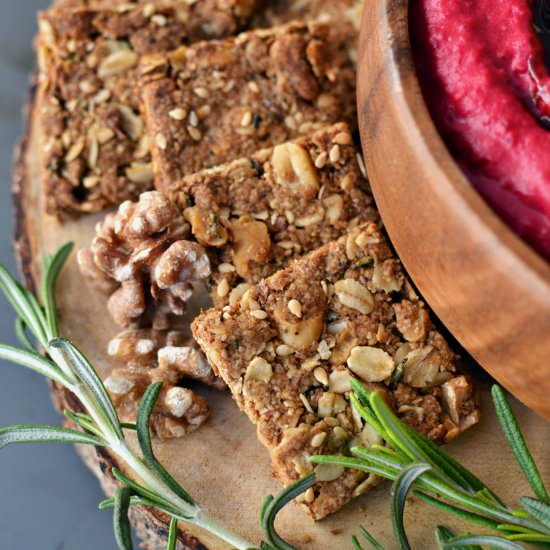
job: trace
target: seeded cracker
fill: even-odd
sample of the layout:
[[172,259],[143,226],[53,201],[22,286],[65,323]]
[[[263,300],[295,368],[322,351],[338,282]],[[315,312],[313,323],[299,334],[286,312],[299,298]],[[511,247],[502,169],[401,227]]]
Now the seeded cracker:
[[156,188],[168,194],[173,184],[179,185],[183,177],[203,169],[249,155],[254,152],[314,131],[332,123],[345,121],[355,125],[355,73],[345,41],[336,33],[331,33],[329,25],[316,24],[293,24],[272,29],[251,31],[222,41],[201,42],[175,51],[168,55],[158,54],[145,58],[142,63],[141,89],[146,121],[156,168]]
[[193,237],[207,249],[212,270],[211,282],[213,299],[218,305],[236,301],[252,285],[287,265],[291,259],[338,238],[350,228],[366,221],[379,220],[366,178],[362,172],[362,162],[347,125],[340,123],[324,129],[312,135],[257,152],[247,158],[237,160],[187,177],[171,186],[168,196],[180,209],[190,224]]
[[[237,403],[257,426],[259,438],[269,448],[275,476],[288,485],[313,470],[307,458],[313,454],[335,453],[348,454],[352,445],[370,446],[383,443],[375,432],[354,413],[348,399],[352,375],[365,382],[369,390],[379,390],[403,420],[438,443],[449,441],[479,420],[470,380],[457,371],[456,359],[441,334],[434,328],[427,311],[408,283],[399,261],[391,251],[386,240],[373,223],[351,230],[348,235],[298,260],[246,292],[237,304],[204,312],[193,323],[193,333],[215,370],[228,385]],[[353,497],[367,491],[378,479],[355,470],[321,465],[315,467],[318,481],[302,500],[315,519],[320,519],[337,510]]]
[[[123,4],[112,10],[70,9],[55,8],[40,15],[38,45],[40,73],[39,112],[41,131],[41,165],[48,213],[61,218],[99,210],[136,197],[144,190],[151,188],[154,177],[148,142],[140,115],[138,95],[135,90],[137,66],[142,55],[160,51],[168,51],[192,40],[212,34],[216,36],[237,30],[238,18],[228,28],[204,27],[202,16],[196,8],[190,9],[184,1],[175,9],[164,3],[148,2],[145,6]],[[206,6],[207,2],[198,1],[194,6]]]
[[250,18],[258,9],[259,0],[196,0],[192,1],[184,0],[57,0],[54,4],[55,8],[115,9],[119,11],[127,11],[140,6],[147,12],[155,12],[162,7],[177,8],[179,19],[186,24],[186,33],[191,40],[218,38],[235,34],[247,24]]

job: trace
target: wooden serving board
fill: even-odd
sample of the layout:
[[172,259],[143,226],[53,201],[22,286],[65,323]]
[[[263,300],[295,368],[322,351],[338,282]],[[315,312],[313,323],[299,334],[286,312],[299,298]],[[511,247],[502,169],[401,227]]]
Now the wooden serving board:
[[[205,390],[212,412],[208,422],[196,432],[178,440],[156,444],[157,455],[166,467],[212,516],[256,545],[260,542],[262,535],[259,525],[259,509],[265,495],[278,493],[282,487],[271,477],[268,453],[256,439],[254,427],[237,408],[229,394]],[[74,241],[77,249],[88,245],[94,233],[94,225],[102,216],[89,216],[62,226],[43,215],[43,200],[38,169],[38,146],[31,99],[29,106],[28,129],[16,160],[14,197],[17,225],[16,243],[21,268],[27,285],[35,285],[40,275],[42,257],[68,241]],[[389,509],[389,483],[385,483],[359,498],[331,517],[316,524],[298,506],[291,504],[280,514],[279,530],[288,541],[300,549],[338,550],[351,547],[351,537],[362,524],[388,548],[394,547]],[[106,312],[106,298],[86,284],[80,276],[73,255],[61,277],[58,289],[63,335],[74,341],[91,360],[101,375],[106,375],[112,366],[106,352],[107,342],[118,331]],[[488,396],[489,380],[479,372],[483,415],[481,423],[450,446],[452,453],[489,484],[505,499],[530,493],[500,433]],[[413,548],[434,548],[433,529],[440,523],[464,532],[466,527],[413,498],[406,511],[406,523]],[[515,401],[514,406],[536,458],[540,461],[543,476],[550,480],[550,425]],[[167,530],[166,516],[149,509],[136,509],[132,518],[139,535],[150,550],[163,548]],[[110,468],[115,464],[124,471],[124,467],[106,451],[83,447],[80,451],[88,466],[94,470],[106,492],[112,492],[114,484]],[[180,548],[222,549],[228,547],[208,534],[187,525],[180,524]],[[78,407],[73,398],[64,391],[54,387],[54,399],[58,407]]]

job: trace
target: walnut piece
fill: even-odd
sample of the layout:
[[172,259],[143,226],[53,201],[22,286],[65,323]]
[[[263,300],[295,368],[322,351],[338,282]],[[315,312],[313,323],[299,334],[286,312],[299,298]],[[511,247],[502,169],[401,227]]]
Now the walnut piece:
[[119,334],[109,343],[108,354],[123,365],[114,369],[104,382],[122,421],[127,422],[135,422],[136,416],[140,401],[147,387],[152,383],[162,381],[163,386],[159,399],[151,419],[151,426],[154,434],[163,439],[177,438],[197,429],[209,417],[209,408],[205,399],[191,390],[180,385],[184,379],[192,379],[202,382],[220,390],[225,389],[225,384],[215,375],[202,353],[196,346],[193,340],[188,339],[181,331],[161,331],[150,329],[129,329]]
[[189,233],[189,226],[175,206],[158,191],[142,193],[137,202],[125,201],[115,214],[108,214],[103,221],[97,225],[95,237],[90,247],[79,252],[78,261],[82,274],[104,291],[111,294],[108,304],[108,309],[115,322],[124,327],[136,327],[151,326],[156,329],[170,328],[170,317],[183,315],[186,303],[192,295],[192,283],[206,279],[210,274],[210,263],[205,251],[199,244],[185,240]]

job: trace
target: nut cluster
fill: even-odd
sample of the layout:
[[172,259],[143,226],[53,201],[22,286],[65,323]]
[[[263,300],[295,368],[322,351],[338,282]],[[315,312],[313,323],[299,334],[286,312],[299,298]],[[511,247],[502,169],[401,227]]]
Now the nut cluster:
[[206,400],[190,389],[181,386],[181,382],[186,379],[196,380],[220,390],[225,388],[224,383],[216,377],[202,353],[196,346],[193,340],[188,339],[180,331],[158,331],[150,329],[129,329],[119,334],[110,342],[108,352],[111,357],[124,366],[114,368],[104,382],[122,421],[127,422],[135,422],[140,400],[148,386],[153,383],[163,381],[163,387],[151,419],[152,431],[160,438],[168,439],[180,437],[195,430],[206,421],[209,415],[209,408]]
[[159,192],[144,192],[137,202],[125,201],[116,213],[107,215],[104,221],[97,225],[95,237],[90,247],[79,251],[78,262],[82,274],[110,295],[107,308],[116,323],[124,327],[152,327],[156,329],[166,329],[173,325],[173,317],[184,314],[186,303],[192,295],[192,283],[204,280],[210,275],[210,262],[202,246],[194,242],[185,240],[189,232],[189,227],[175,206]]

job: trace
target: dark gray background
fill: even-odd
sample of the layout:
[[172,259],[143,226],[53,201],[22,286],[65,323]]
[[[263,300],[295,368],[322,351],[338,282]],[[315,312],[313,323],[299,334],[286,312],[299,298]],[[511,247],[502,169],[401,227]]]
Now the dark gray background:
[[[97,504],[103,496],[95,479],[79,460],[73,448],[62,444],[35,444],[9,447],[0,451],[0,550],[107,550],[116,548],[112,534],[110,512],[97,510]],[[22,107],[25,99],[29,74],[33,65],[32,41],[36,28],[36,12],[48,6],[48,0],[0,0],[2,15],[0,19],[0,238],[0,261],[11,270],[15,270],[12,246],[11,181],[11,168],[13,148],[22,131]],[[46,382],[39,376],[22,368],[0,362],[0,427],[13,424],[36,423],[59,423],[59,418],[52,407]],[[14,345],[12,312],[5,300],[0,297],[0,341]]]

